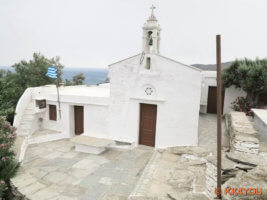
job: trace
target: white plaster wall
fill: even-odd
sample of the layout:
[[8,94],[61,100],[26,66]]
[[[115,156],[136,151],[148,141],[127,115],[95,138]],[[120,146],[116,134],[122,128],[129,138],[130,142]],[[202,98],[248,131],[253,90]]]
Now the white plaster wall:
[[[66,137],[72,137],[75,135],[74,130],[75,127],[74,122],[74,106],[84,106],[84,134],[88,136],[103,138],[108,138],[107,126],[108,106],[90,105],[74,103],[69,103],[61,102],[61,120],[59,117],[59,113],[57,113],[57,121],[49,120],[49,112],[47,108],[47,110],[44,117],[43,124],[43,128],[45,129],[49,129],[59,131],[66,135]],[[47,107],[49,104],[56,105],[58,110],[58,105],[56,101],[47,101]]]
[[230,87],[225,89],[225,95],[224,104],[224,108],[223,113],[226,114],[230,112],[231,110],[232,112],[232,107],[231,103],[235,100],[236,100],[237,97],[246,97],[247,95],[247,93],[241,89],[239,88],[237,88],[233,86]]
[[[151,70],[145,69],[145,58],[141,66],[139,63],[140,59],[140,55],[136,56],[110,66],[109,72],[111,92],[109,132],[113,139],[129,142],[134,142],[138,143],[139,127],[140,103],[158,104],[157,116],[156,135],[156,148],[162,148],[171,146],[192,145],[197,145],[199,107],[201,88],[201,75],[200,71],[189,67],[161,56],[155,55],[146,55],[151,57]],[[156,90],[155,95],[149,96],[145,94],[144,89],[146,85],[150,85]]]
[[255,115],[254,118],[254,123],[257,128],[257,129],[261,132],[259,133],[265,137],[267,137],[267,124],[264,123],[261,118],[258,117],[260,116]]
[[[70,117],[69,112],[70,114],[70,107],[68,103],[61,102],[60,104],[61,110],[61,117],[60,119],[59,113],[59,109],[57,101],[47,101],[47,109],[43,116],[43,129],[47,129],[59,131],[68,136],[70,135],[70,124],[69,126]],[[57,121],[51,120],[49,120],[49,105],[56,105],[57,107]]]
[[108,117],[108,106],[90,105],[85,105],[84,108],[84,134],[88,136],[96,137],[101,138],[109,138],[108,129],[107,131]]
[[208,94],[209,86],[217,86],[217,82],[216,78],[217,74],[216,71],[202,71],[201,74],[202,76],[201,91],[200,112],[203,113],[207,113],[208,98]]
[[[80,91],[74,91],[73,94],[65,92],[69,90],[69,88],[59,88],[61,113],[61,119],[59,116],[59,111],[57,114],[57,121],[49,120],[49,104],[56,105],[58,110],[58,105],[56,89],[54,86],[44,86],[37,88],[33,88],[33,102],[36,99],[46,99],[47,107],[44,111],[38,114],[38,116],[43,118],[42,128],[47,129],[59,131],[63,133],[67,137],[72,137],[75,135],[74,130],[74,106],[84,106],[84,134],[89,136],[100,137],[108,137],[107,128],[107,116],[109,101],[109,97],[94,96],[94,93],[90,97],[91,88],[88,88],[81,86],[81,90],[84,90],[85,93],[79,95]],[[105,84],[107,85],[99,87],[106,89],[109,91],[109,85]],[[85,90],[89,89],[88,92]]]

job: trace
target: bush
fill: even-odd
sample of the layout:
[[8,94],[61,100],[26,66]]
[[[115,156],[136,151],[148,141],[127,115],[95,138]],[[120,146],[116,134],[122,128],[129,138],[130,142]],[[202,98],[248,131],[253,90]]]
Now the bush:
[[4,197],[5,196],[5,192],[8,188],[10,181],[11,178],[14,177],[19,167],[19,163],[15,160],[15,154],[12,148],[14,144],[16,137],[15,130],[11,125],[9,122],[7,122],[5,117],[0,117],[0,198]]
[[236,60],[227,68],[223,70],[222,75],[222,81],[225,88],[227,88],[233,85],[234,86],[238,88],[240,88],[247,92],[247,99],[254,105],[252,106],[257,106],[258,102],[258,98],[257,98],[262,92],[267,91],[267,59],[261,59],[251,60],[246,58],[241,60]]
[[234,111],[244,112],[247,114],[245,115],[252,116],[253,116],[253,113],[251,109],[252,109],[252,105],[248,100],[247,98],[242,97],[238,97],[235,101],[230,104],[234,105],[232,107]]

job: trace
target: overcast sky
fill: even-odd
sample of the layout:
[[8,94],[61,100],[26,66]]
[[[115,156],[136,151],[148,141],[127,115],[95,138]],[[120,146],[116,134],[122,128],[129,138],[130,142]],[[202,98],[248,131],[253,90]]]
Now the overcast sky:
[[267,57],[267,0],[147,0],[0,0],[0,66],[9,66],[23,59],[29,60],[34,52],[40,52],[48,57],[60,56],[62,64],[68,67],[105,67],[109,64],[141,52],[142,26],[150,14],[149,8],[153,3],[156,7],[155,14],[162,28],[161,43],[161,54],[187,64],[204,63],[202,64],[215,63],[215,35],[219,33],[222,37],[222,61],[228,61],[237,58],[247,57],[251,58],[260,57]]

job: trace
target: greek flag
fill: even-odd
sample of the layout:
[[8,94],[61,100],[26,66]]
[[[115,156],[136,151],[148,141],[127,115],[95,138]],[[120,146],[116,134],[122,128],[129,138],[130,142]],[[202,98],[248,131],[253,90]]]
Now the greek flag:
[[47,70],[46,76],[48,76],[48,77],[56,79],[57,77],[57,70],[55,66],[51,66],[49,67],[48,68],[48,72]]

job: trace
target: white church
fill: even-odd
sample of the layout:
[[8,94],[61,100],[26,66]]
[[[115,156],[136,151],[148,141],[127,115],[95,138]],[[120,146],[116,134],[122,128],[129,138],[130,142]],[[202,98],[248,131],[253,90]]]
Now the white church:
[[[151,15],[143,26],[142,45],[141,53],[109,65],[109,71],[108,75],[110,83],[101,84],[96,86],[59,86],[59,105],[56,87],[53,85],[49,85],[27,89],[21,97],[17,105],[14,125],[17,129],[18,137],[22,138],[22,151],[29,144],[67,138],[73,138],[81,136],[91,138],[99,138],[119,142],[132,144],[132,146],[145,145],[157,148],[163,148],[177,146],[194,146],[198,144],[198,129],[199,113],[206,113],[214,104],[215,98],[210,96],[212,88],[216,88],[216,72],[207,72],[160,55],[161,29],[152,9]],[[230,97],[224,105],[227,110],[231,101],[235,97]]]

